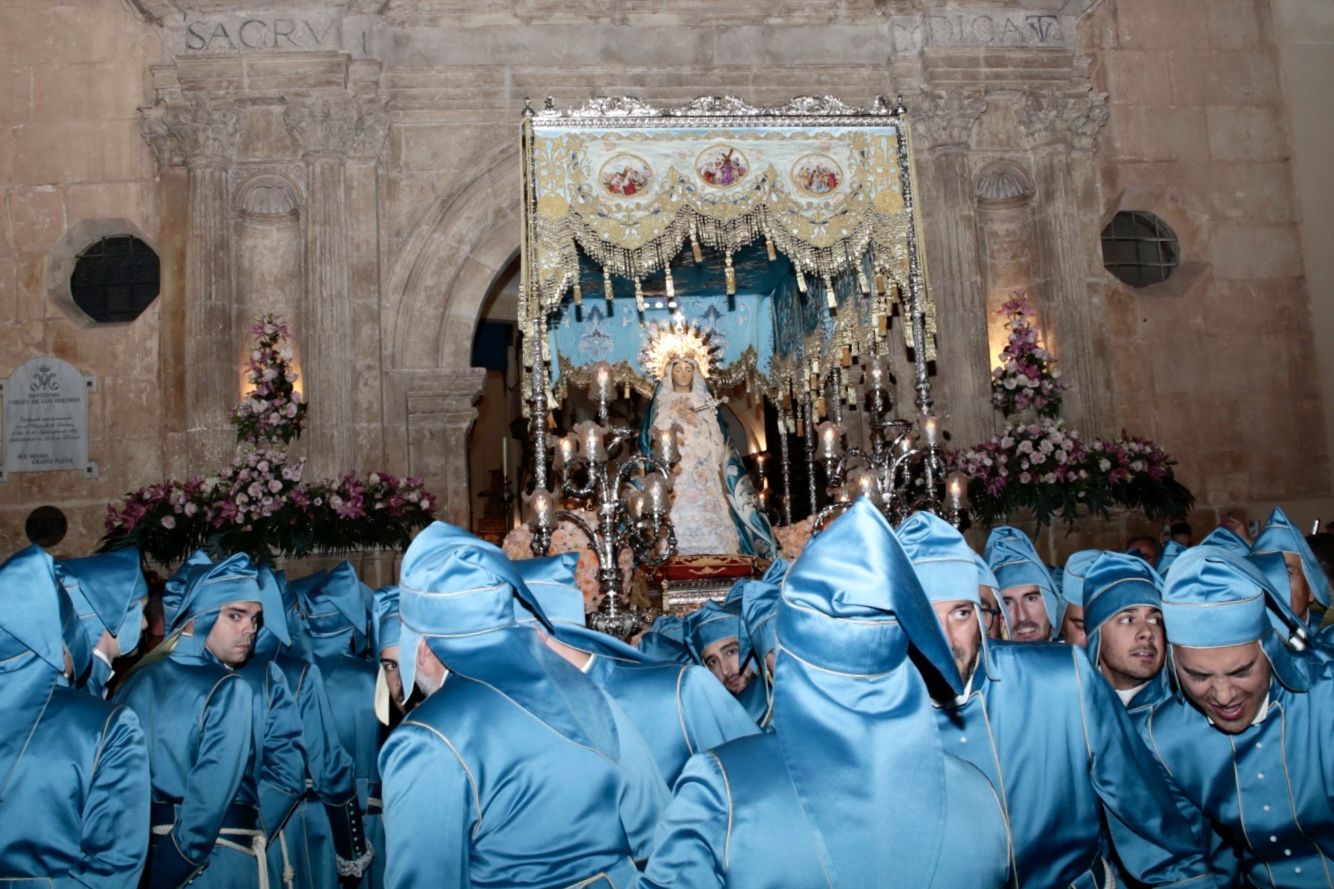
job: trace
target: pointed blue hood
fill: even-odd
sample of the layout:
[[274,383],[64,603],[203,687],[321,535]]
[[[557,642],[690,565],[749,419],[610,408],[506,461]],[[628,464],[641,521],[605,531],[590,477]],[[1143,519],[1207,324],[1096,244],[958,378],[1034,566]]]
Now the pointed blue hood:
[[1242,554],[1225,547],[1200,545],[1190,549],[1176,560],[1165,579],[1162,608],[1167,638],[1169,644],[1197,648],[1219,648],[1259,641],[1273,666],[1275,676],[1288,688],[1300,691],[1310,686],[1308,671],[1274,633],[1269,616],[1269,602],[1280,597],[1262,571]]
[[[958,692],[961,685],[950,649],[906,555],[882,514],[862,498],[813,538],[787,572],[780,591],[772,719],[776,740],[809,824],[831,886],[853,886],[867,873],[931,873],[943,850],[946,807],[944,754],[923,677],[909,653],[911,647]],[[886,831],[870,846],[846,828],[849,812],[871,812],[888,823],[912,822],[914,831]]]
[[1161,609],[1163,581],[1155,569],[1139,556],[1107,551],[1102,553],[1088,568],[1084,586],[1085,629],[1087,636],[1086,649],[1092,662],[1097,665],[1102,625],[1120,612],[1130,607],[1145,606]]
[[984,557],[996,576],[1001,590],[1030,585],[1037,586],[1042,596],[1045,611],[1052,626],[1052,638],[1059,632],[1063,613],[1060,598],[1050,575],[1029,538],[1019,529],[1008,526],[998,526],[991,531],[985,547]]
[[1332,596],[1330,583],[1314,553],[1299,530],[1293,525],[1281,508],[1276,507],[1272,512],[1264,528],[1251,547],[1251,553],[1289,553],[1297,556],[1312,596],[1323,608],[1328,609],[1331,605]]
[[514,619],[515,597],[551,632],[555,630],[510,560],[497,547],[447,523],[435,522],[420,532],[405,553],[400,574],[400,670],[405,692],[414,686],[417,645],[422,639],[450,672],[495,689],[561,735],[619,760],[619,743],[612,714],[601,692],[585,677],[543,644],[528,626],[520,626]]
[[62,560],[56,563],[57,574],[71,599],[93,647],[104,630],[114,635],[122,653],[128,654],[137,646],[140,638],[143,601],[148,595],[148,587],[141,568],[139,551],[132,546],[79,559]]
[[[543,558],[515,560],[512,564],[536,599],[542,611],[550,621],[555,639],[585,653],[641,664],[653,663],[653,659],[618,639],[587,627],[584,598],[575,578],[579,553],[566,553]],[[514,615],[517,622],[536,626],[539,622],[536,615],[516,603]]]

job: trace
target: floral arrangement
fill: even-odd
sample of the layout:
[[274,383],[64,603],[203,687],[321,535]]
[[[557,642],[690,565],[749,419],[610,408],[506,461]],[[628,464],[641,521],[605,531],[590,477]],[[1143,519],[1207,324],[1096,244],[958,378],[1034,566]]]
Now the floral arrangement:
[[809,541],[814,523],[814,515],[788,525],[775,525],[773,529],[775,537],[778,542],[782,557],[790,563],[799,555]]
[[216,476],[148,485],[107,506],[103,550],[132,545],[162,565],[173,565],[201,546],[217,554],[245,553],[266,564],[278,557],[299,558],[314,553],[332,553],[371,548],[406,548],[416,530],[432,521],[436,500],[416,478],[399,479],[384,472],[370,472],[364,479],[351,471],[334,480],[303,483],[304,462],[271,445],[288,442],[301,435],[306,406],[291,386],[297,375],[288,368],[287,324],[269,314],[251,327],[259,342],[250,359],[250,380],[256,388],[232,415],[241,450],[228,467]]
[[1037,332],[1032,323],[1036,310],[1018,290],[1002,307],[1001,314],[1007,317],[1005,326],[1010,333],[1001,355],[1003,363],[992,370],[992,404],[1007,417],[1027,413],[1052,419],[1059,415],[1065,383],[1061,383],[1055,357],[1038,343]]
[[1174,518],[1188,513],[1194,496],[1173,477],[1171,457],[1154,442],[1126,435],[1114,440],[1095,439],[1086,445],[1077,431],[1067,428],[1059,416],[1063,389],[1053,355],[1038,344],[1032,305],[1018,292],[1002,307],[1010,337],[1002,354],[1005,363],[992,371],[992,404],[1011,420],[1002,432],[970,448],[948,454],[949,464],[969,477],[968,493],[974,517],[986,525],[1007,521],[1016,511],[1027,510],[1034,514],[1040,529],[1058,517],[1068,525],[1084,510],[1104,517],[1115,507],[1139,510],[1153,520]]
[[1186,514],[1194,500],[1192,494],[1173,477],[1171,456],[1151,441],[1123,436],[1113,441],[1098,439],[1087,445],[1060,421],[1044,418],[1032,423],[1013,422],[1003,432],[967,450],[951,455],[953,465],[969,477],[969,498],[975,516],[986,525],[1001,522],[1017,510],[1032,510],[1040,528],[1058,516],[1068,524],[1078,516],[1081,506],[1093,514],[1106,516],[1113,507],[1137,509],[1156,521]]
[[299,375],[289,366],[294,356],[288,343],[289,332],[285,322],[268,313],[251,326],[251,334],[257,337],[256,347],[249,355],[247,378],[252,389],[233,412],[231,421],[236,428],[238,440],[260,447],[278,443],[286,444],[299,437],[304,427],[307,406],[293,386]]
[[[549,551],[551,555],[573,552],[581,553],[576,568],[576,582],[583,595],[586,612],[590,613],[600,608],[603,597],[596,576],[597,560],[584,535],[571,523],[561,522],[553,528]],[[534,559],[532,548],[533,533],[530,525],[524,524],[514,528],[505,536],[502,546],[504,553],[512,560]],[[623,593],[629,599],[633,599],[632,580],[635,570],[632,552],[627,548],[623,548],[618,555],[623,581]],[[592,512],[578,511],[581,516],[592,525],[596,525],[596,517]]]

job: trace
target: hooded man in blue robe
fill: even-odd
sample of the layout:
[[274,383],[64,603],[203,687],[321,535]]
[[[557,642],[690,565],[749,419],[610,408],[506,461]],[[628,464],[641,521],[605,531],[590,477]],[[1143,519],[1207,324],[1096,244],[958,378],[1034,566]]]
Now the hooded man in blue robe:
[[[152,889],[173,889],[189,883],[199,887],[261,887],[269,884],[268,844],[282,828],[304,790],[304,785],[288,786],[288,769],[273,768],[284,760],[266,747],[265,703],[239,670],[250,657],[264,613],[281,615],[282,601],[258,581],[258,569],[244,553],[214,563],[197,551],[168,582],[163,606],[170,636],[129,673],[113,698],[134,710],[146,728],[152,777],[152,836],[145,883]],[[270,629],[285,641],[287,631],[279,620]]]
[[[290,697],[293,711],[282,718],[289,725],[294,718],[299,728],[304,771],[300,778],[306,790],[298,807],[269,854],[284,873],[291,872],[290,884],[299,889],[337,889],[340,877],[361,876],[375,852],[368,846],[357,796],[353,763],[340,742],[319,666],[296,655],[291,645],[284,645],[271,628],[275,620],[267,620],[258,635],[252,660],[247,666],[266,665],[269,669],[264,681],[267,699]],[[280,592],[284,578],[263,566],[259,572],[259,583],[275,587],[275,595],[286,601]],[[277,670],[286,688],[273,689],[273,670]],[[289,624],[286,635],[293,635]]]
[[1103,550],[1089,549],[1075,552],[1068,557],[1062,571],[1062,581],[1060,586],[1061,612],[1058,634],[1061,641],[1076,645],[1085,645],[1087,636],[1085,623],[1086,575],[1093,562],[1102,554]]
[[985,546],[984,557],[1000,585],[1002,604],[1007,613],[1011,639],[1016,642],[1046,642],[1056,637],[1061,627],[1062,607],[1055,583],[1029,538],[1019,529],[1008,526],[998,526],[991,531]]
[[937,719],[946,748],[976,765],[991,779],[1005,807],[1014,845],[1017,885],[1029,889],[1106,887],[1114,884],[1109,837],[1119,863],[1135,879],[1148,886],[1213,886],[1206,850],[1194,824],[1180,813],[1168,781],[1136,733],[1125,710],[1078,645],[988,642],[970,611],[977,606],[978,573],[970,549],[957,530],[934,515],[919,512],[906,519],[896,531],[949,638],[965,682],[964,693],[938,700]]
[[[314,663],[320,667],[333,713],[337,739],[352,760],[367,842],[376,850],[384,847],[381,817],[381,785],[377,762],[380,740],[380,725],[374,713],[377,668],[368,657],[370,617],[366,591],[350,562],[344,561],[329,570],[290,582],[304,623],[304,632]],[[377,854],[363,876],[360,889],[380,889],[385,862]]]
[[78,559],[63,560],[56,563],[57,575],[71,600],[92,648],[93,661],[84,688],[95,696],[105,698],[113,672],[113,663],[118,657],[131,654],[137,646],[146,623],[143,609],[148,596],[148,587],[142,572],[138,549],[127,548]]
[[665,614],[657,617],[648,630],[641,634],[635,646],[647,656],[656,661],[684,664],[693,664],[695,661],[685,640],[685,627],[683,618],[673,614]]
[[439,521],[420,532],[404,554],[400,580],[400,674],[406,689],[418,685],[427,696],[390,735],[381,754],[387,840],[386,884],[393,889],[419,889],[430,886],[581,887],[608,889],[629,886],[637,875],[636,860],[647,857],[652,832],[666,796],[641,736],[625,715],[584,675],[544,645],[533,630],[514,621],[515,596],[552,631],[530,591],[499,548]]
[[1289,651],[1273,631],[1265,600],[1286,597],[1287,591],[1275,590],[1261,571],[1240,553],[1198,546],[1178,558],[1168,573],[1163,592],[1163,614],[1176,693],[1152,711],[1143,729],[1149,744],[1185,797],[1206,816],[1216,838],[1214,866],[1229,878],[1243,877],[1245,885],[1302,889],[1334,886],[1334,757],[1330,757],[1330,739],[1334,737],[1334,676],[1326,669],[1313,668],[1305,656]]
[[641,887],[845,889],[856,887],[999,887],[1007,883],[1009,853],[1005,824],[996,794],[976,769],[943,751],[924,678],[909,652],[912,648],[934,676],[957,689],[961,684],[950,652],[907,559],[879,510],[862,498],[812,539],[783,580],[778,608],[772,732],[737,740],[692,758],[673,792]]
[[40,547],[30,546],[0,564],[0,711],[5,715],[0,724],[0,886],[53,886],[59,889],[133,889],[139,882],[147,851],[150,790],[148,753],[138,717],[129,709],[109,704],[71,687],[70,678],[89,666],[89,647],[70,600],[57,581],[53,560]]
[[659,663],[616,639],[586,627],[583,596],[575,581],[576,552],[541,559],[519,560],[512,564],[550,621],[553,632],[548,634],[532,613],[515,603],[515,620],[532,625],[551,648],[584,673],[625,711],[650,748],[666,789],[671,789],[691,755],[757,732],[756,724],[738,702],[700,666]]
[[1170,691],[1163,668],[1167,656],[1161,609],[1162,578],[1141,556],[1104,551],[1089,567],[1084,587],[1086,644],[1089,659],[1112,687],[1134,721],[1146,716],[1149,709],[1164,699]]
[[1292,613],[1312,629],[1310,607],[1313,601],[1326,611],[1330,608],[1332,598],[1331,585],[1312,549],[1301,533],[1291,522],[1281,508],[1275,507],[1265,526],[1250,548],[1251,554],[1277,553],[1283,558],[1287,571],[1287,586],[1279,585],[1274,588],[1281,594],[1287,593],[1287,602]]
[[707,600],[703,605],[684,619],[685,639],[695,662],[707,668],[740,703],[756,724],[763,721],[768,711],[768,698],[764,683],[756,681],[757,673],[750,661],[750,649],[749,640],[743,629],[739,603],[725,604]]

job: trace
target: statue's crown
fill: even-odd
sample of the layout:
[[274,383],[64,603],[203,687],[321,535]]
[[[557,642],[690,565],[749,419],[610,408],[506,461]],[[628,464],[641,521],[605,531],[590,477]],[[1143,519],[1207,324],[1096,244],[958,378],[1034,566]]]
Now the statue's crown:
[[679,313],[669,324],[651,322],[640,355],[640,364],[643,371],[656,379],[664,378],[674,360],[683,359],[693,362],[697,370],[707,380],[721,357],[719,347],[712,340],[710,331],[701,329],[693,322],[687,324]]

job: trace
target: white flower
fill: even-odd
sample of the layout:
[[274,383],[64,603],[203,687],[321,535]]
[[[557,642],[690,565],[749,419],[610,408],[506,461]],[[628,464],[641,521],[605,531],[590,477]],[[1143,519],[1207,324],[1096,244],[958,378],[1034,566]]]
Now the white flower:
[[174,517],[170,515],[162,517],[160,521],[162,526],[167,529],[174,529],[176,522]]
[[279,493],[282,489],[282,483],[275,479],[269,482],[267,486],[269,491],[273,493]]
[[1105,458],[1101,458],[1099,461],[1099,469],[1104,472],[1110,470],[1111,466],[1111,461]]
[[194,516],[198,511],[198,506],[193,501],[189,501],[184,505],[183,510],[184,514],[188,517]]
[[286,362],[291,362],[294,357],[294,353],[290,347],[283,347],[278,354],[281,359]]

